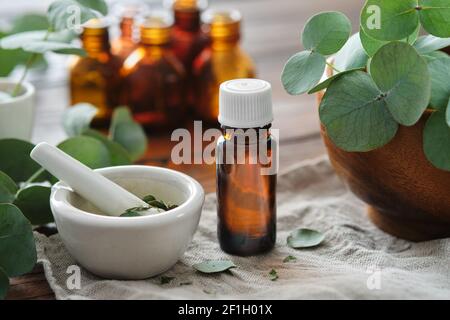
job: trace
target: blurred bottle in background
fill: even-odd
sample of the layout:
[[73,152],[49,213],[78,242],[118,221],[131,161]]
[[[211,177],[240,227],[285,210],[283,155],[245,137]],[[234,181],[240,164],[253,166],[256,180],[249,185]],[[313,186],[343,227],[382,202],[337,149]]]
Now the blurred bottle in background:
[[121,16],[120,21],[120,36],[112,42],[112,53],[124,60],[136,49],[137,45],[134,36],[134,31],[135,21],[134,16],[136,15],[131,12],[127,12]]
[[71,103],[73,104],[86,102],[94,105],[99,109],[92,125],[99,127],[104,127],[108,126],[112,110],[119,104],[119,98],[120,78],[119,73],[122,62],[120,58],[111,53],[111,49],[109,40],[108,23],[104,20],[95,19],[88,22],[84,28],[81,37],[82,44],[87,53],[87,57],[76,57],[71,64],[70,79]]
[[121,103],[130,107],[136,120],[150,131],[163,132],[182,125],[185,119],[185,87],[186,75],[183,65],[175,56],[170,45],[172,26],[171,14],[161,11],[154,11],[146,17],[141,27],[141,39],[138,48],[126,59],[120,72],[122,80]]
[[243,78],[255,78],[255,70],[254,65],[250,57],[242,51],[239,44],[240,38],[241,15],[239,11],[234,10],[228,11],[218,11],[208,10],[203,16],[203,20],[207,25],[211,43],[209,47],[205,49],[195,61],[193,71],[195,79],[195,104],[197,117],[211,125],[218,126],[217,119],[219,111],[219,88],[221,83],[232,79]]
[[[188,79],[192,80],[192,66],[195,59],[208,44],[208,37],[201,27],[201,14],[203,10],[205,10],[208,4],[207,0],[168,0],[165,5],[172,9],[174,14],[174,26],[172,32],[172,43],[175,55],[177,56],[184,65]],[[188,82],[187,102],[191,110],[194,104],[194,94],[193,81],[189,81]]]

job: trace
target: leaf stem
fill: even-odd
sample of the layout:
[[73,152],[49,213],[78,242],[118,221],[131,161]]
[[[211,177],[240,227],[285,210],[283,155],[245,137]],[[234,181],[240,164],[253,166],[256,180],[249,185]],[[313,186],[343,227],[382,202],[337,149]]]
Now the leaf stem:
[[343,72],[338,69],[334,67],[334,65],[328,62],[326,62],[327,67],[328,66],[338,73],[339,73]]
[[41,168],[33,174],[24,184],[25,185],[27,185],[34,182],[41,174],[45,172],[45,169],[43,168]]
[[[32,53],[26,62],[24,71],[20,79],[15,86],[11,94],[12,97],[16,97],[19,93],[23,83],[30,69],[38,56],[38,53]],[[43,42],[47,40],[50,34],[50,29],[48,29],[43,40]]]

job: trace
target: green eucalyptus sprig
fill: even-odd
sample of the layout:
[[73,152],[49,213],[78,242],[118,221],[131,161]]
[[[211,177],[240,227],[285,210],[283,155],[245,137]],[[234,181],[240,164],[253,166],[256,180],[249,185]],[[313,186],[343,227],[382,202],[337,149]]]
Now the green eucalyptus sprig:
[[6,36],[0,39],[0,48],[8,50],[22,50],[31,54],[26,62],[24,71],[20,79],[11,93],[12,97],[18,96],[23,83],[29,70],[40,56],[47,52],[52,52],[62,54],[85,55],[85,51],[78,46],[71,43],[75,36],[74,28],[80,28],[73,23],[82,24],[93,18],[108,14],[108,10],[107,3],[103,0],[55,0],[49,7],[47,11],[47,16],[48,26],[47,30],[41,30],[41,25],[35,30],[29,30]]
[[[361,31],[349,38],[351,26],[343,14],[336,12],[321,13],[311,18],[305,26],[302,37],[303,46],[308,50],[296,54],[286,63],[282,76],[282,82],[287,92],[291,94],[313,93],[326,89],[319,108],[320,119],[333,143],[341,149],[351,152],[366,152],[382,147],[391,141],[397,133],[399,126],[411,126],[417,123],[427,109],[431,113],[424,130],[423,149],[428,160],[437,168],[450,171],[450,57],[440,50],[450,45],[450,2],[438,0],[409,0],[399,1],[377,0],[367,0],[361,14]],[[319,84],[327,65],[332,75]],[[368,21],[379,17],[379,28],[372,28]],[[418,37],[421,27],[431,34]],[[333,60],[326,57],[334,54]]]
[[[28,142],[14,139],[2,139],[0,143],[0,299],[6,295],[9,284],[9,278],[24,274],[32,270],[36,262],[36,250],[31,226],[41,225],[53,222],[49,201],[52,184],[57,180],[31,159],[29,155],[34,145]],[[93,169],[110,166],[127,165],[138,159],[145,153],[147,146],[147,139],[141,126],[133,120],[129,111],[126,107],[119,107],[113,113],[113,119],[110,129],[110,134],[106,135],[101,132],[91,129],[90,124],[98,110],[94,106],[87,104],[79,104],[69,109],[65,114],[63,120],[63,125],[69,138],[58,145],[60,149]]]

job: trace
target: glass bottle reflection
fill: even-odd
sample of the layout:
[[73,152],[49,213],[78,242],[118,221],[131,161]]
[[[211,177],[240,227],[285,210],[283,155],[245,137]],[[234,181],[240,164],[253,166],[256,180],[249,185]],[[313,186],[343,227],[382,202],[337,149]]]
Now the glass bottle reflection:
[[76,57],[72,62],[70,74],[71,103],[73,104],[86,102],[94,105],[99,109],[93,122],[94,126],[105,127],[108,125],[112,110],[119,104],[119,96],[120,78],[119,73],[121,66],[121,59],[111,53],[109,40],[108,27],[103,20],[91,20],[85,27],[81,35],[83,46],[87,53],[87,57]]
[[182,125],[185,113],[185,73],[183,65],[175,56],[170,46],[171,21],[167,14],[156,12],[147,17],[141,27],[141,41],[138,47],[125,61],[120,73],[122,78],[121,103],[130,107],[136,120],[151,131],[164,131]]
[[136,49],[137,45],[134,39],[134,27],[135,21],[131,13],[127,14],[124,14],[121,19],[120,24],[120,36],[112,42],[112,52],[123,60],[124,60]]
[[241,78],[255,78],[255,70],[254,65],[251,59],[241,48],[239,44],[240,36],[241,15],[237,10],[227,11],[216,11],[208,10],[202,18],[207,25],[211,43],[209,47],[203,50],[199,57],[195,60],[193,72],[195,79],[195,105],[197,117],[206,122],[213,125],[218,125],[217,120],[219,109],[219,88],[221,83],[232,79]]

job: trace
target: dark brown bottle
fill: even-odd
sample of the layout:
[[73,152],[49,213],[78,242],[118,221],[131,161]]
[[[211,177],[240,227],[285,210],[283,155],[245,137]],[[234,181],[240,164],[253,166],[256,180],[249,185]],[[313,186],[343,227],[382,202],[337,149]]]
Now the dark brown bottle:
[[222,125],[224,135],[219,139],[216,151],[217,163],[218,237],[222,250],[230,254],[247,256],[265,253],[273,248],[276,240],[276,166],[277,152],[275,141],[270,132],[272,118],[271,93],[270,84],[264,81],[253,79],[243,79],[225,82],[221,85],[220,98],[220,112],[219,121]]
[[189,80],[188,85],[187,99],[190,106],[192,109],[194,102],[193,81],[192,69],[193,63],[196,58],[208,44],[208,37],[201,27],[201,13],[207,6],[207,0],[172,0],[172,10],[173,8],[175,22],[172,31],[172,42],[174,53],[184,65]]
[[122,62],[120,58],[111,53],[109,40],[108,27],[103,20],[91,20],[85,27],[81,35],[83,46],[87,53],[87,57],[76,57],[71,65],[70,78],[71,104],[74,104],[87,102],[94,105],[99,109],[93,122],[94,126],[105,127],[108,125],[112,111],[119,103],[120,76],[119,73]]
[[182,126],[186,109],[185,96],[185,71],[183,66],[173,53],[170,43],[171,23],[169,18],[163,13],[155,12],[145,20],[141,27],[141,40],[138,47],[125,61],[121,71],[122,82],[121,99],[122,104],[129,106],[133,113],[135,119],[150,131],[165,132],[178,126]]

